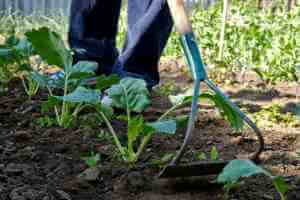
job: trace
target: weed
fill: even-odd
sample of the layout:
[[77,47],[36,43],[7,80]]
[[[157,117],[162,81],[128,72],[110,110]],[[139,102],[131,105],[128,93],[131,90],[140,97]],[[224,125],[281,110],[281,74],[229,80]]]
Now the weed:
[[[217,150],[216,146],[212,146],[210,154],[210,158],[209,159],[213,161],[216,161],[218,159],[219,155],[219,154]],[[198,160],[207,160],[207,157],[205,153],[203,152],[198,152],[196,156]]]
[[[39,55],[50,65],[61,67],[64,71],[64,76],[55,80],[51,80],[47,77],[36,72],[31,73],[31,78],[38,82],[38,84],[48,89],[50,95],[48,99],[48,105],[54,107],[57,122],[60,126],[69,127],[74,118],[77,116],[80,111],[86,107],[84,104],[92,102],[99,97],[99,91],[95,90],[92,91],[83,87],[84,84],[82,80],[94,74],[97,64],[92,62],[80,62],[73,66],[72,65],[72,58],[71,51],[66,48],[62,40],[58,34],[49,30],[48,28],[42,28],[37,30],[33,30],[25,34]],[[52,93],[54,88],[63,88],[63,96],[56,96]],[[91,97],[90,92],[95,93],[95,95]]]
[[293,127],[298,125],[297,119],[297,115],[289,112],[287,113],[283,113],[280,105],[278,104],[273,104],[273,105],[266,107],[262,108],[259,112],[255,113],[254,118],[255,121],[267,121],[272,122],[278,124],[285,124]]
[[97,166],[98,161],[102,160],[101,159],[100,155],[98,152],[97,154],[93,152],[91,152],[89,156],[83,157],[82,156],[82,160],[84,160],[87,165],[91,168]]

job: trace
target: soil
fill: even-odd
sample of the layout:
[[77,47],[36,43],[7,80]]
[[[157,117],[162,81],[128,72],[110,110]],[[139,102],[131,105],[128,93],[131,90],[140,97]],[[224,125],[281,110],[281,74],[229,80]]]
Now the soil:
[[[281,199],[268,178],[262,175],[242,179],[239,186],[227,193],[223,190],[223,186],[215,183],[216,175],[186,178],[158,179],[157,176],[164,165],[156,162],[166,154],[173,153],[180,148],[185,132],[185,126],[179,128],[174,136],[155,135],[149,144],[136,165],[132,167],[120,161],[115,147],[111,139],[98,135],[108,133],[106,126],[96,120],[92,112],[81,113],[79,119],[69,128],[64,128],[54,125],[48,127],[39,123],[40,118],[47,116],[54,117],[53,112],[41,113],[41,105],[47,98],[47,92],[42,90],[29,101],[19,79],[9,81],[7,90],[1,91],[0,106],[0,200],[112,200],[132,200],[136,199],[143,200],[153,199],[166,200],[193,200],[191,199],[212,200],[233,199],[237,200],[258,199]],[[213,145],[218,149],[219,159],[235,159],[241,155],[250,154],[258,148],[257,139],[248,128],[242,133],[234,133],[226,121],[218,115],[216,110],[213,106],[205,104],[199,108],[198,118],[192,141],[182,160],[183,164],[197,160],[197,154],[204,152],[208,157]],[[287,200],[295,200],[300,199],[300,160],[296,153],[296,149],[300,147],[300,130],[299,126],[270,122],[267,126],[258,121],[259,128],[262,130],[266,145],[265,150],[260,157],[262,166],[274,175],[282,176],[289,186]],[[284,83],[279,84],[272,88],[264,86],[255,76],[250,75],[242,80],[238,79],[229,85],[219,80],[218,84],[232,100],[238,103],[241,108],[251,114],[259,112],[263,106],[280,102],[284,114],[296,104],[295,86]],[[161,66],[161,85],[152,92],[152,106],[143,114],[147,120],[153,120],[158,118],[162,111],[166,110],[170,105],[166,96],[162,91],[178,92],[192,83],[183,66],[176,61],[167,60]],[[89,168],[82,158],[92,152],[97,153],[101,156],[95,168]],[[126,139],[126,124],[119,120],[114,119],[112,123],[119,136]],[[176,115],[188,114],[189,108],[180,108]]]

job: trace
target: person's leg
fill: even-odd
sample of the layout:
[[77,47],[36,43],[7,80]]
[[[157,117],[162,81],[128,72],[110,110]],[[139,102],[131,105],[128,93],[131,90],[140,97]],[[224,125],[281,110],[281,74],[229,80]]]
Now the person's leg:
[[168,7],[165,0],[128,0],[128,29],[126,42],[122,53],[119,57],[114,69],[116,71],[123,69],[126,71],[138,74],[142,76],[146,80],[148,88],[151,88],[159,82],[158,66],[160,57],[165,46],[172,29],[173,23]]
[[[70,21],[69,34],[69,43],[71,48],[74,49],[74,64],[81,60],[86,60],[95,61],[100,65],[97,74],[110,74],[112,70],[112,67],[118,55],[116,47],[116,37],[121,4],[121,0],[115,0],[111,1],[103,0],[72,0]],[[80,49],[77,52],[76,49]]]

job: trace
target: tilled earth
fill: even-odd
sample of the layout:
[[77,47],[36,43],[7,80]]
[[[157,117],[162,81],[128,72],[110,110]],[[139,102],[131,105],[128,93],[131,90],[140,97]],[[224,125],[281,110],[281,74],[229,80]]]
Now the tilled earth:
[[[131,168],[120,161],[118,154],[109,136],[99,137],[99,134],[105,135],[108,131],[104,124],[98,123],[92,112],[81,113],[80,117],[71,128],[62,128],[55,125],[47,127],[38,122],[42,117],[49,116],[54,117],[52,113],[41,113],[41,103],[47,99],[47,93],[42,90],[30,100],[25,96],[20,80],[13,80],[8,85],[8,91],[1,91],[0,106],[0,200],[69,200],[150,199],[171,200],[218,199],[280,199],[271,182],[267,177],[259,175],[241,180],[241,184],[226,195],[221,185],[215,184],[213,181],[217,176],[206,176],[195,178],[159,179],[155,178],[164,165],[157,162],[162,157],[179,149],[185,133],[185,127],[180,127],[175,136],[154,136],[136,166]],[[218,149],[220,159],[233,159],[242,154],[251,154],[257,147],[257,140],[248,129],[244,134],[235,134],[226,122],[220,117],[212,106],[200,106],[199,116],[192,142],[181,162],[195,161],[200,153],[206,153],[208,157],[213,145]],[[300,135],[299,126],[293,128],[277,125],[265,127],[259,124],[263,132],[267,148],[261,157],[261,164],[274,175],[282,175],[290,187],[286,199],[293,200],[300,199],[300,161],[295,154],[300,142]],[[241,87],[233,86],[225,89],[228,95],[237,99],[250,99],[253,112],[257,112],[262,103],[271,103],[276,99],[288,103],[295,98],[284,93],[294,89],[285,87],[274,94],[270,101],[258,101],[253,94],[237,92],[242,91]],[[152,105],[150,111],[144,113],[146,119],[152,120],[158,118],[161,111],[165,110],[169,104],[164,95],[152,94]],[[101,156],[96,168],[89,168],[82,158],[92,152],[97,153]],[[113,125],[122,139],[125,143],[126,124],[118,120],[112,120]],[[162,84],[171,79],[167,75],[176,73],[166,66],[162,71]],[[177,75],[173,86],[178,87],[185,82],[191,83],[188,78]],[[177,115],[188,114],[188,107],[178,110]],[[249,106],[249,102],[240,106]]]

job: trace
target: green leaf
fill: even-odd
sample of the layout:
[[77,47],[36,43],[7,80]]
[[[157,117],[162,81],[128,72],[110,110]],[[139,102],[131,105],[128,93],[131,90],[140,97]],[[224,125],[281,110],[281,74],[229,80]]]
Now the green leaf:
[[136,112],[142,112],[150,103],[148,90],[147,90],[145,81],[141,79],[131,78],[125,78],[121,80],[119,84],[114,85],[110,88],[106,90],[107,93],[112,100],[112,105],[118,108],[119,108]]
[[213,146],[211,150],[210,157],[211,160],[217,160],[218,158],[218,152],[216,148],[216,146]]
[[50,30],[47,27],[43,27],[36,30],[33,30],[25,33],[25,34],[27,38],[31,43],[36,52],[50,65],[54,65],[59,67],[64,68],[71,65],[72,63],[72,57],[71,52],[67,49],[66,48],[63,41],[60,36],[56,33]]
[[176,123],[178,128],[182,128],[186,127],[187,123],[188,123],[189,117],[188,115],[179,115],[181,116],[176,116],[175,121],[176,119]]
[[40,86],[45,87],[49,86],[49,78],[47,76],[43,75],[42,75],[39,73],[34,71],[30,73],[31,78],[39,84]]
[[237,131],[240,131],[243,127],[244,123],[237,112],[220,96],[216,94],[214,95],[208,93],[204,93],[199,96],[200,100],[201,98],[208,99],[212,101],[213,101],[220,111],[220,112],[225,119],[230,123],[231,127]]
[[98,77],[96,77],[96,89],[99,89],[101,91],[104,89],[108,88],[115,84],[118,84],[120,80],[120,78],[116,75],[104,76],[106,75],[102,75]]
[[96,163],[101,160],[100,154],[99,153],[95,154],[94,152],[91,152],[91,155],[86,157],[81,158],[86,162],[86,164],[90,167],[94,167],[98,164]]
[[15,48],[16,51],[21,52],[25,54],[30,54],[32,51],[32,44],[26,39],[21,39],[14,48]]
[[284,196],[286,192],[287,192],[289,188],[288,186],[281,177],[277,176],[276,176],[272,178],[272,182],[276,189],[280,194],[282,196]]
[[159,121],[150,123],[146,123],[146,126],[151,127],[155,132],[171,134],[175,134],[176,130],[176,121],[174,120],[163,120]]
[[41,113],[45,113],[49,112],[50,109],[56,106],[61,103],[61,101],[52,96],[48,96],[48,100],[42,103],[41,106]]
[[260,69],[258,68],[254,68],[253,71],[256,72],[256,73],[262,81],[265,81],[265,76],[264,72]]
[[23,71],[31,71],[31,65],[28,63],[23,63],[25,64],[21,64],[19,67],[20,70]]
[[223,170],[221,174],[218,175],[217,182],[222,183],[232,183],[236,182],[242,177],[249,177],[253,175],[259,174],[261,173],[267,175],[267,176],[271,176],[269,173],[260,167],[254,164],[252,161],[248,160],[232,160]]
[[198,160],[206,160],[207,158],[204,152],[202,152],[198,154],[197,157]]
[[142,132],[144,128],[144,121],[143,116],[138,116],[138,117],[131,119],[128,123],[128,141],[130,142],[127,142],[132,144]]
[[100,92],[99,90],[87,89],[81,86],[77,88],[73,92],[65,96],[53,96],[56,98],[60,100],[61,100],[74,103],[85,103],[96,104],[100,103]]
[[7,48],[1,48],[0,51],[0,57],[6,57],[11,55],[12,54],[12,50]]
[[44,75],[42,75],[39,73],[35,71],[34,71],[30,73],[31,78],[35,81],[42,87],[60,88],[63,88],[64,84],[64,80],[63,79],[53,80],[49,79],[49,77]]
[[[96,62],[84,61],[79,61],[79,62],[72,66],[72,65],[66,67],[65,69],[65,73],[69,74],[72,76],[69,78],[74,78],[78,79],[82,78],[86,78],[86,76],[87,75],[92,75],[96,73],[94,73],[97,69],[98,64]],[[84,76],[85,76],[85,77],[81,77]]]

